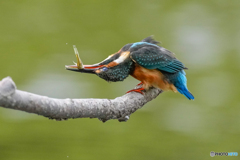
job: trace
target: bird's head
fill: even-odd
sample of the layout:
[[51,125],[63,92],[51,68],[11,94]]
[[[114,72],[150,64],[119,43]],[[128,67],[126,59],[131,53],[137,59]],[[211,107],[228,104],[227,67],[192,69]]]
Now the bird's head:
[[95,74],[101,78],[106,80],[107,81],[113,81],[113,82],[117,81],[121,81],[125,79],[130,73],[132,65],[133,64],[131,59],[129,58],[130,54],[130,52],[128,51],[131,45],[132,44],[127,44],[116,53],[111,55],[107,58],[101,62],[93,65],[83,65],[78,53],[76,49],[75,50],[74,48],[77,59],[77,63],[76,63],[73,65],[66,65],[65,67],[67,70],[85,73],[88,73]]

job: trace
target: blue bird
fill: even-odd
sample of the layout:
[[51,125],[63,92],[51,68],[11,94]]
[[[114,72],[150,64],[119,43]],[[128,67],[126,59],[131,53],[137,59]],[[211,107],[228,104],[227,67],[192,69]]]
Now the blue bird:
[[151,87],[159,88],[165,91],[170,90],[181,93],[190,100],[194,100],[194,97],[189,91],[187,87],[187,81],[186,74],[184,69],[187,69],[182,62],[177,59],[172,52],[158,45],[159,42],[155,41],[152,37],[148,37],[139,42],[127,44],[120,49],[117,53],[111,55],[107,58],[101,62],[93,65],[84,65],[82,69],[77,69],[80,67],[77,65],[67,65],[66,69],[74,71],[82,72],[87,73],[92,73],[97,75],[107,81],[122,81],[130,75],[137,79],[137,80],[141,81],[142,87],[140,88],[129,91],[130,92],[134,91],[143,94],[142,90],[147,90]]

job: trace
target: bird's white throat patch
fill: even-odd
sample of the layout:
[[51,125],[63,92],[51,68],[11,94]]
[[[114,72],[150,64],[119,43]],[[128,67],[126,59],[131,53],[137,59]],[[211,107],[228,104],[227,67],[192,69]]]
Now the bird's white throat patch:
[[123,61],[129,57],[130,53],[130,51],[126,51],[126,52],[121,53],[120,57],[117,59],[113,61],[117,63],[119,64],[123,62]]

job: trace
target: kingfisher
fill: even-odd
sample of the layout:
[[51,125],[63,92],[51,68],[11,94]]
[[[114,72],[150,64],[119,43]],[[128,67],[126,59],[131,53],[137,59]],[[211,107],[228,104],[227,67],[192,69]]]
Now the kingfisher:
[[73,65],[67,65],[64,67],[68,70],[75,71],[79,72],[95,74],[101,78],[109,82],[113,82],[122,81],[130,75],[142,83],[137,84],[142,87],[135,89],[126,92],[137,92],[143,94],[144,89],[146,92],[151,87],[159,88],[164,91],[170,90],[174,92],[178,92],[182,94],[190,100],[194,100],[194,96],[189,91],[187,87],[187,81],[186,74],[184,70],[187,69],[182,62],[179,61],[175,56],[175,54],[159,45],[159,42],[155,40],[151,36],[146,38],[139,42],[131,43],[125,45],[117,52],[109,56],[104,60],[102,62],[91,65],[83,65],[79,57],[78,53],[76,54],[78,62]]

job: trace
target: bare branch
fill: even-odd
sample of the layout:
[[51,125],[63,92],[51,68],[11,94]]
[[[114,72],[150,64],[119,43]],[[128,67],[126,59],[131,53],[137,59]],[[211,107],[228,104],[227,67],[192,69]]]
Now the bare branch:
[[71,118],[87,118],[85,117],[93,118],[97,118],[104,122],[111,119],[117,119],[120,121],[127,121],[130,115],[147,103],[157,97],[162,91],[156,88],[152,88],[143,95],[138,93],[134,92],[129,93],[117,98],[113,99],[59,99],[51,98],[44,96],[33,94],[28,92],[22,91],[16,89],[16,85],[10,77],[5,77],[0,83],[0,106],[7,108],[24,111],[29,113],[33,113],[47,117],[51,119],[61,120]]

